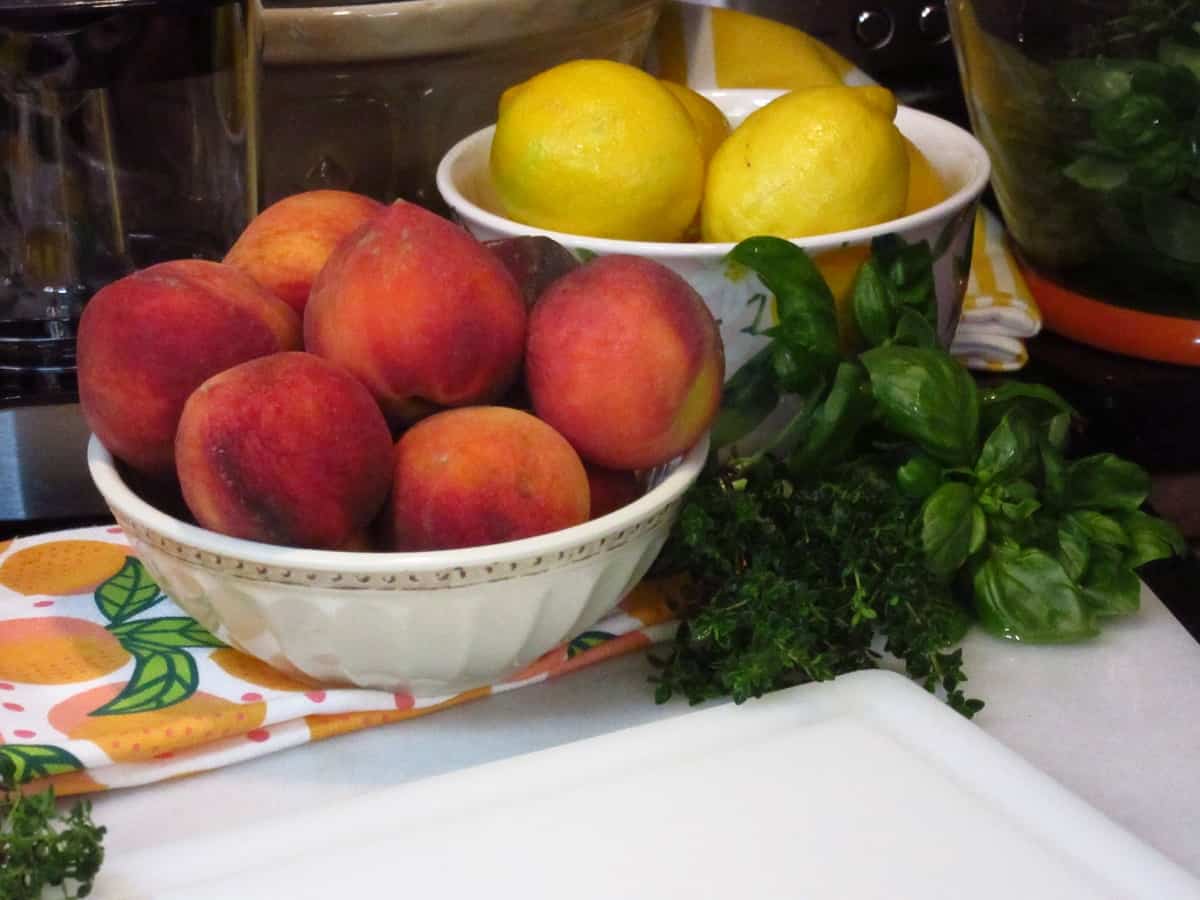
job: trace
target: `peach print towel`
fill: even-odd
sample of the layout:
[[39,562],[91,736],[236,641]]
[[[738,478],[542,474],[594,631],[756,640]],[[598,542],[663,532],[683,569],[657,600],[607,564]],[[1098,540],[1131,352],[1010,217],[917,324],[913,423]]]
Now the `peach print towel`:
[[660,589],[641,586],[606,620],[550,652],[507,681],[454,696],[417,700],[407,694],[358,689],[323,689],[278,673],[258,660],[226,646],[180,610],[153,582],[116,527],[99,527],[20,538],[0,546],[0,765],[37,788],[52,782],[60,796],[142,784],[210,769],[347,732],[418,716],[474,699],[543,681],[666,638],[674,629]]

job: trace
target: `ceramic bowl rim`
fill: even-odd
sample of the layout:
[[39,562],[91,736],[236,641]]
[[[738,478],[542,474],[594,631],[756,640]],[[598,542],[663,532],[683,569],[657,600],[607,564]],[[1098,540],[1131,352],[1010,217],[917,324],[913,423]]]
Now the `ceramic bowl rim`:
[[161,511],[137,495],[123,480],[109,451],[94,434],[90,436],[87,451],[88,468],[95,485],[112,510],[160,536],[224,558],[233,558],[273,567],[291,567],[315,572],[381,574],[397,572],[435,572],[453,569],[467,569],[555,554],[631,528],[677,500],[698,476],[707,459],[710,436],[706,433],[686,454],[666,465],[675,465],[659,483],[636,500],[612,512],[576,526],[520,540],[461,549],[423,552],[358,552],[292,548],[226,536],[183,521]]
[[[492,124],[457,141],[440,161],[436,173],[436,183],[443,200],[460,216],[499,233],[547,236],[568,247],[583,247],[600,254],[630,254],[677,261],[724,257],[736,246],[736,242],[653,242],[599,238],[532,227],[492,212],[469,200],[458,188],[451,174],[460,158],[479,144],[490,144],[496,125]],[[991,164],[986,149],[972,134],[949,120],[908,106],[899,106],[897,116],[941,131],[966,151],[973,165],[974,173],[959,189],[939,203],[915,213],[872,226],[790,240],[804,248],[816,251],[866,243],[877,237],[919,228],[953,217],[983,193],[991,174]],[[762,105],[790,92],[781,90],[751,89],[719,89],[698,91],[725,111],[721,101],[739,100]]]

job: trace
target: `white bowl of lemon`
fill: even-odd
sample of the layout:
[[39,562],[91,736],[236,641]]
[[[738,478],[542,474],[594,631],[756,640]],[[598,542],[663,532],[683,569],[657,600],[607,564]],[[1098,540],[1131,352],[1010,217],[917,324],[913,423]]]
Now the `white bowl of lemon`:
[[[966,286],[976,206],[991,173],[986,151],[971,134],[950,122],[908,107],[895,108],[891,95],[879,88],[832,88],[855,96],[854,105],[874,106],[876,115],[898,138],[880,138],[880,122],[853,113],[848,131],[821,149],[823,121],[798,121],[792,92],[764,90],[717,90],[700,92],[728,121],[729,137],[696,123],[700,175],[687,149],[653,134],[659,157],[641,149],[655,126],[649,117],[663,108],[643,103],[604,152],[606,164],[588,158],[571,122],[558,129],[568,151],[553,146],[554,137],[489,126],[459,141],[443,158],[436,173],[439,191],[463,224],[481,241],[536,234],[550,237],[582,257],[623,253],[654,259],[682,274],[705,299],[722,328],[728,377],[761,348],[773,305],[762,300],[770,295],[755,275],[725,261],[736,241],[759,233],[786,237],[809,252],[839,301],[848,296],[856,272],[875,239],[891,235],[907,243],[926,241],[933,250],[940,341],[948,346],[954,334]],[[574,146],[579,176],[554,164]],[[581,123],[604,121],[606,109],[580,109]],[[846,98],[836,97],[826,108],[846,107]],[[906,155],[902,167],[896,160],[896,146]],[[589,167],[602,175],[589,183]],[[657,240],[629,239],[648,234]]]

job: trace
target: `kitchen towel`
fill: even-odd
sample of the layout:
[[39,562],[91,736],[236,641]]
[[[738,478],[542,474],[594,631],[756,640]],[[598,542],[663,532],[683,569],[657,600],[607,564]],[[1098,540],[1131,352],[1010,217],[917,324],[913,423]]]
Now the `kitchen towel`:
[[0,764],[35,791],[51,783],[60,796],[145,784],[208,770],[347,732],[416,717],[488,695],[532,685],[621,654],[645,648],[670,636],[675,628],[666,601],[668,585],[641,585],[607,618],[500,683],[441,698],[415,699],[406,693],[315,686],[280,673],[255,658],[222,644],[162,593],[132,552],[119,527],[96,527],[21,538],[0,545]]
[[[666,5],[653,39],[646,67],[660,77],[701,90],[740,88],[800,89],[825,84],[867,85],[877,83],[866,73],[825,44],[798,29],[764,18],[724,8],[676,0]],[[1003,225],[995,215],[981,207],[976,219],[969,280],[958,329],[949,350],[970,369],[989,371],[1016,371],[1029,360],[1024,341],[1040,332],[1042,317],[1010,250]]]

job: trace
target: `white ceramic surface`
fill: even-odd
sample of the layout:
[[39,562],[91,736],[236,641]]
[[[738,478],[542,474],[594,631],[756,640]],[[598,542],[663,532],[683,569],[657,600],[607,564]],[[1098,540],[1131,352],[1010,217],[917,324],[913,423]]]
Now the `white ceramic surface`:
[[386,882],[432,896],[554,898],[569,884],[572,897],[823,898],[874,900],[881,897],[1070,900],[1196,900],[1200,882],[899,674],[862,671],[829,683],[801,686],[740,707],[728,705],[375,793],[344,804],[314,806],[299,815],[115,860],[97,895],[103,900],[236,900],[265,897],[371,896]]
[[[756,321],[761,330],[762,297],[768,294],[755,275],[729,270],[724,260],[734,243],[663,243],[599,239],[533,228],[504,217],[492,185],[488,163],[494,125],[464,138],[449,151],[438,166],[437,184],[442,197],[475,236],[484,240],[527,234],[547,235],[573,250],[601,254],[628,253],[657,260],[683,275],[705,299],[720,324],[726,352],[727,379],[765,343],[766,339],[746,332]],[[928,209],[878,226],[794,240],[819,259],[822,253],[867,245],[875,238],[893,234],[912,244],[926,240],[935,251],[934,270],[939,310],[938,333],[943,346],[949,346],[956,327],[966,286],[975,208],[990,174],[989,160],[982,146],[969,133],[944,119],[902,106],[896,117],[897,128],[919,148],[952,191],[950,198]],[[701,92],[721,108],[734,127],[751,112],[784,93],[765,90],[715,90]]]
[[284,671],[323,682],[408,692],[417,697],[441,697],[500,680],[601,619],[641,579],[660,550],[677,515],[683,493],[701,471],[709,445],[706,437],[682,458],[650,472],[647,493],[629,505],[584,524],[537,537],[490,546],[425,553],[354,553],[286,548],[227,537],[175,519],[145,502],[126,485],[108,452],[94,435],[88,447],[88,464],[94,482],[144,564],[169,596],[218,637]]

